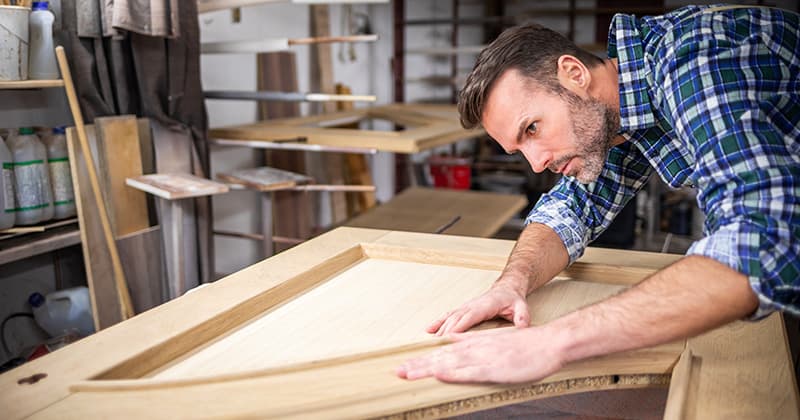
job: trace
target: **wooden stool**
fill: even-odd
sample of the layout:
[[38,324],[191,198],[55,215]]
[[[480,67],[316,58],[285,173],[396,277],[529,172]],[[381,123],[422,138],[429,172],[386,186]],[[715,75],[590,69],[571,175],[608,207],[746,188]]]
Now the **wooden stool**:
[[173,253],[172,269],[168,270],[170,279],[169,284],[169,298],[173,299],[182,295],[185,291],[183,286],[184,272],[184,258],[182,242],[183,232],[183,216],[184,210],[180,202],[185,199],[225,193],[229,191],[228,185],[187,174],[151,174],[126,179],[127,185],[152,194],[169,203],[172,218],[170,229],[171,245]]
[[[376,188],[372,185],[329,185],[313,184],[313,178],[305,175],[268,167],[260,167],[249,169],[238,170],[228,173],[220,173],[216,176],[221,180],[227,182],[232,189],[248,189],[261,192],[262,215],[261,213],[262,232],[260,236],[249,234],[215,231],[215,233],[230,236],[244,237],[250,239],[260,239],[263,245],[262,247],[265,258],[273,255],[275,238],[273,234],[273,212],[272,207],[274,191],[288,191],[353,192],[374,192]],[[307,238],[294,240],[290,238],[280,238],[281,241],[298,243]]]

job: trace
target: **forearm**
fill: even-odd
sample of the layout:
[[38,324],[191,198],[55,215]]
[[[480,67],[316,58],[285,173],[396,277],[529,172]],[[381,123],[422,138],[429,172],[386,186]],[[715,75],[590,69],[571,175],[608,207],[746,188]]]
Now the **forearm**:
[[690,337],[749,315],[758,307],[758,301],[745,276],[718,262],[704,257],[690,256],[658,272],[633,288],[606,300],[574,312],[543,326],[559,340],[566,363],[594,356],[652,346],[682,338]]
[[553,278],[567,266],[569,258],[566,248],[557,234],[548,226],[537,223],[531,223],[522,232],[501,275],[493,287],[503,286],[512,288],[524,296],[530,293]]

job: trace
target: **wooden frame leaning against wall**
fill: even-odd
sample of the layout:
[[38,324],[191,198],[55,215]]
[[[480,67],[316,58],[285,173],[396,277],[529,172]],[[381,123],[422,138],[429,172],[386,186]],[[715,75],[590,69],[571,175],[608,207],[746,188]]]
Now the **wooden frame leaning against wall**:
[[[392,104],[383,106],[370,107],[306,117],[277,119],[255,123],[210,129],[209,137],[213,139],[235,140],[256,142],[260,141],[275,142],[301,142],[305,144],[335,147],[370,148],[382,151],[401,153],[413,153],[439,146],[450,144],[460,140],[475,137],[486,133],[482,129],[466,130],[460,126],[455,107],[451,105]],[[384,129],[370,128],[369,122],[382,121]],[[363,124],[365,128],[341,128],[353,124]]]

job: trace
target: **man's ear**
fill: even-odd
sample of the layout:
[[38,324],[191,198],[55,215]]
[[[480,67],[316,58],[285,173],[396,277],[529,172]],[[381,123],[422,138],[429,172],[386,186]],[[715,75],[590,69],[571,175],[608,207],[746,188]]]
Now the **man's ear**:
[[585,96],[581,94],[588,92],[591,80],[591,74],[588,68],[577,58],[571,55],[563,55],[558,58],[557,65],[557,72],[558,78],[563,87],[579,95]]

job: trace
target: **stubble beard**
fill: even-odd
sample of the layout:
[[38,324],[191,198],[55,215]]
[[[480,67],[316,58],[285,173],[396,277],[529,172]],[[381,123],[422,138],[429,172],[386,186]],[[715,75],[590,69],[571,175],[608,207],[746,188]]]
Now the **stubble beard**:
[[614,139],[620,128],[620,119],[619,112],[598,100],[594,98],[584,99],[570,91],[565,91],[572,123],[573,139],[577,151],[574,155],[567,157],[556,163],[556,168],[574,158],[581,158],[584,164],[573,174],[564,174],[570,176],[574,176],[577,181],[583,184],[588,184],[597,180],[601,173]]

